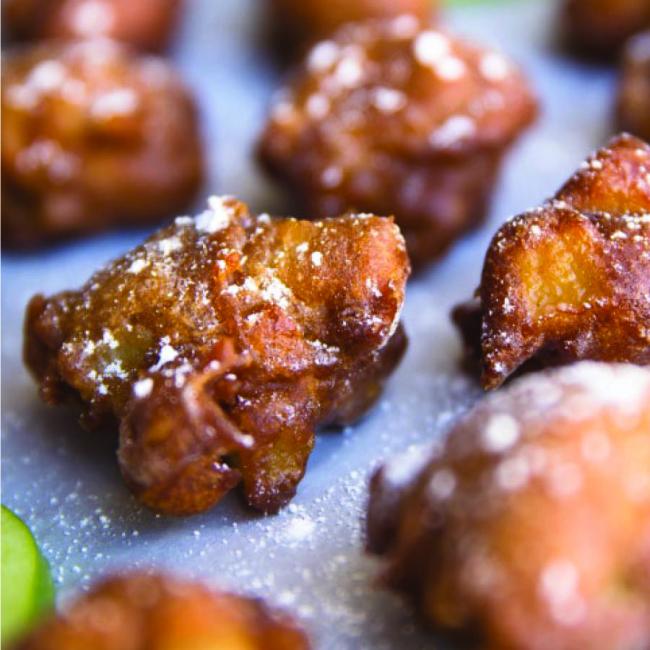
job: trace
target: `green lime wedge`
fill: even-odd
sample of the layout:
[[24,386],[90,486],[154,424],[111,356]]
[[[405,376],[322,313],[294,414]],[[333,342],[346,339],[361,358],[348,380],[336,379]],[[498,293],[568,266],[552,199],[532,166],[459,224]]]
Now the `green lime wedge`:
[[29,629],[38,617],[53,606],[54,599],[54,589],[48,564],[42,555],[30,530],[14,513],[2,505],[0,521],[1,555],[0,630],[3,647]]

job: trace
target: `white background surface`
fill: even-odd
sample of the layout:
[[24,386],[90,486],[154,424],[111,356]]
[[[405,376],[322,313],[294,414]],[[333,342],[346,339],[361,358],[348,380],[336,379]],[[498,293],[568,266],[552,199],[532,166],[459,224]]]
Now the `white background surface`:
[[[479,232],[462,241],[443,262],[410,284],[404,318],[411,341],[409,352],[377,407],[363,422],[341,434],[322,434],[294,503],[278,516],[264,518],[243,509],[234,493],[213,511],[188,519],[162,519],[139,507],[123,484],[115,461],[113,440],[81,430],[72,411],[42,406],[21,361],[23,309],[32,294],[77,287],[100,265],[143,239],[145,231],[107,234],[27,254],[3,254],[2,267],[2,500],[30,524],[51,564],[62,599],[110,569],[150,566],[164,567],[220,585],[263,596],[296,612],[310,631],[316,648],[433,648],[433,642],[398,599],[374,587],[379,564],[362,553],[362,523],[368,474],[378,462],[416,443],[433,439],[480,394],[476,386],[458,370],[460,345],[447,317],[452,304],[467,298],[476,285],[488,239],[502,220],[535,205],[554,191],[591,149],[603,142],[610,130],[614,72],[580,65],[555,52],[551,43],[553,3],[546,0],[516,1],[490,7],[469,7],[447,12],[455,31],[501,47],[525,67],[543,103],[543,116],[512,153],[497,191],[490,222]],[[256,170],[250,152],[278,76],[267,54],[258,45],[260,31],[259,0],[194,0],[173,56],[198,94],[212,175],[204,192],[235,194],[260,211],[281,210],[280,197]]]

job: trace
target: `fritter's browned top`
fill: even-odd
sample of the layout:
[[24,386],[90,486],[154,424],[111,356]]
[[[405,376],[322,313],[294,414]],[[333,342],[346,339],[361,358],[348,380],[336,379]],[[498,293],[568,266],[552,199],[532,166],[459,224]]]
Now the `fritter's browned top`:
[[305,635],[289,616],[269,609],[263,601],[211,590],[199,584],[161,575],[141,573],[133,573],[109,578],[96,585],[89,593],[79,598],[57,616],[46,621],[16,646],[16,650],[307,650],[310,646]]
[[472,648],[544,650],[627,650],[650,647],[650,370],[627,365],[584,363],[527,377],[483,401],[452,429],[443,448],[432,455],[424,467],[413,474],[393,461],[373,477],[368,526],[370,549],[386,556],[385,582],[408,595],[428,621],[438,628],[466,636]]
[[102,37],[112,38],[142,50],[158,51],[167,47],[178,19],[183,0],[2,0],[3,35],[15,40],[31,40],[54,39],[69,40]]
[[202,159],[196,112],[191,95],[174,72],[162,59],[138,56],[118,44],[107,41],[67,43],[46,43],[12,53],[3,59],[2,71],[2,164],[3,242],[12,245],[31,244],[120,224],[136,224],[179,213],[192,202],[202,179]]
[[483,366],[483,383],[486,388],[495,388],[529,359],[547,365],[586,359],[650,364],[650,146],[631,136],[619,136],[589,159],[552,200],[539,209],[525,213],[506,223],[496,234],[487,253],[477,302],[472,307],[462,307],[456,311],[456,319],[464,335],[468,348],[478,352]]
[[374,401],[386,376],[392,371],[406,346],[399,320],[409,268],[402,237],[391,220],[365,214],[314,222],[252,216],[245,205],[233,199],[211,198],[209,208],[195,219],[183,217],[93,276],[81,290],[32,299],[27,314],[25,360],[41,384],[41,394],[49,404],[76,397],[84,404],[84,422],[91,424],[109,415],[121,419],[119,460],[127,482],[146,505],[165,512],[183,514],[206,510],[242,479],[246,500],[257,509],[275,510],[290,499],[303,475],[317,425],[347,422],[357,417]]
[[[534,102],[520,73],[513,63],[497,52],[478,48],[438,30],[422,30],[411,17],[403,16],[390,21],[350,25],[339,31],[333,40],[324,41],[312,48],[304,67],[277,97],[262,142],[262,152],[296,174],[338,166],[341,184],[349,183],[354,188],[355,176],[363,166],[370,174],[378,168],[384,155],[396,153],[419,158],[445,154],[451,156],[491,146],[499,147],[513,139],[530,119],[534,109]],[[321,178],[313,181],[325,191],[333,186]]]

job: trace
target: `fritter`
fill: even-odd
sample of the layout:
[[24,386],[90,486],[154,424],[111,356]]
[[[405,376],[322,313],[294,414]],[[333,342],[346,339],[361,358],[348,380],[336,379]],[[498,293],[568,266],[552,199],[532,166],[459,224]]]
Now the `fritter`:
[[141,225],[180,213],[191,205],[202,182],[203,164],[197,114],[191,94],[173,70],[162,59],[136,55],[117,43],[104,41],[68,43],[44,43],[13,53],[2,61],[2,233],[5,246],[28,246],[119,225]]
[[131,573],[107,578],[95,585],[90,592],[78,598],[61,613],[45,621],[16,646],[16,650],[307,650],[310,646],[306,636],[288,615],[272,610],[260,600],[212,590],[198,583],[158,574]]
[[488,249],[476,301],[456,309],[454,317],[463,335],[469,354],[477,354],[482,364],[484,388],[495,388],[527,361],[542,366],[563,364],[579,360],[630,362],[643,365],[650,364],[650,146],[630,135],[618,136],[589,159],[553,198],[538,209],[527,212],[507,222],[497,233]]
[[418,267],[440,256],[459,236],[482,222],[505,151],[536,115],[536,103],[521,72],[502,54],[474,46],[438,30],[421,28],[413,16],[401,16],[394,19],[348,25],[312,49],[302,66],[277,98],[258,147],[262,166],[296,198],[301,216],[334,214],[350,209],[393,215],[404,232],[411,261]]
[[562,6],[561,27],[565,41],[570,48],[585,55],[611,59],[616,58],[628,38],[641,31],[650,27],[650,2],[646,0],[565,0]]
[[572,366],[531,375],[482,401],[452,429],[441,450],[431,455],[427,464],[404,482],[402,467],[390,463],[374,475],[369,512],[369,548],[385,557],[384,582],[409,597],[423,617],[437,629],[468,641],[469,648],[544,650],[626,650],[650,648],[650,370],[629,365],[582,362]]
[[632,133],[650,142],[650,30],[632,39],[626,47],[618,98],[617,111],[617,116],[619,128]]
[[180,217],[131,252],[97,272],[79,291],[68,291],[48,298],[38,295],[31,300],[26,316],[25,361],[38,381],[44,401],[53,404],[74,400],[83,406],[82,424],[91,427],[113,417],[120,421],[119,463],[126,481],[140,501],[151,508],[169,514],[192,514],[211,507],[241,481],[247,504],[264,511],[275,511],[291,499],[304,473],[317,426],[350,424],[376,400],[384,381],[399,361],[407,343],[399,322],[409,268],[403,238],[392,220],[363,214],[312,222],[250,215],[247,206],[231,198],[211,198],[208,209],[196,218]]
[[121,41],[137,49],[157,52],[166,49],[174,32],[183,4],[181,0],[3,0],[2,7],[3,32],[10,40],[29,41],[50,39],[71,40],[104,37]]

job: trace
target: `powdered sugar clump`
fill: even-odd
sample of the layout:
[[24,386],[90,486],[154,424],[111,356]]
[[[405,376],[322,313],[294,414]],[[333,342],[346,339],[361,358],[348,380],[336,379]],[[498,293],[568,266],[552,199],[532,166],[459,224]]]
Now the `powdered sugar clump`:
[[211,196],[208,200],[208,205],[209,209],[200,214],[195,221],[196,229],[201,232],[212,234],[228,227],[232,215],[230,209],[227,205],[224,197]]
[[416,38],[413,43],[413,52],[416,59],[421,65],[428,66],[435,66],[445,57],[451,52],[451,46],[449,40],[445,35],[439,32],[430,30],[421,32]]
[[175,360],[179,355],[178,351],[169,344],[169,337],[164,337],[161,341],[161,346],[158,361],[150,369],[151,372],[155,372],[161,369],[165,365]]
[[133,393],[136,398],[141,399],[146,397],[150,395],[153,388],[154,383],[152,378],[145,378],[141,380],[134,383],[133,388]]

